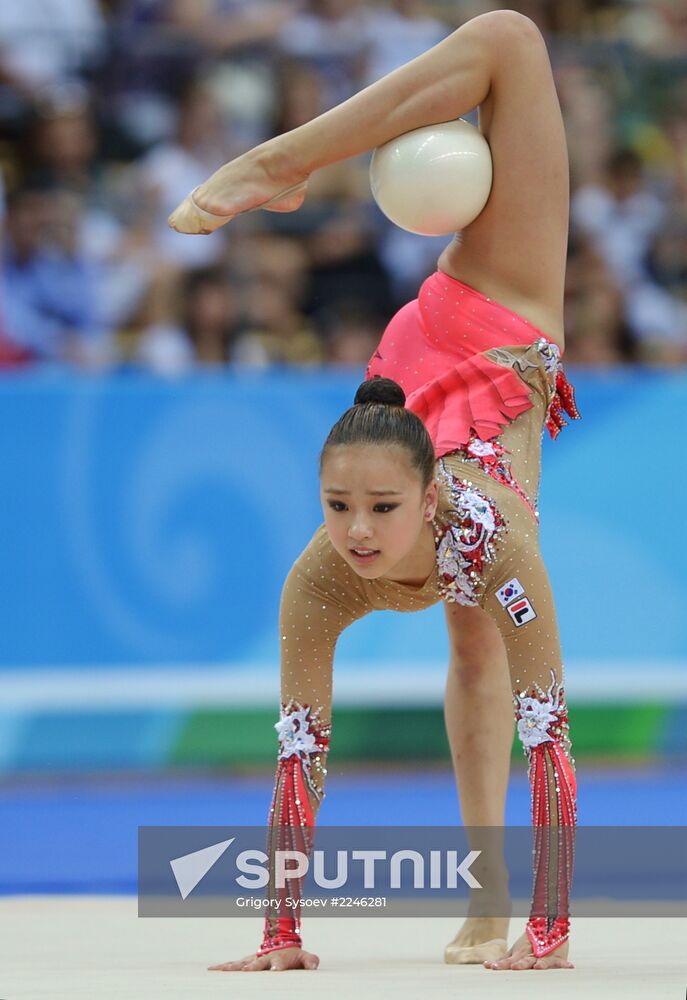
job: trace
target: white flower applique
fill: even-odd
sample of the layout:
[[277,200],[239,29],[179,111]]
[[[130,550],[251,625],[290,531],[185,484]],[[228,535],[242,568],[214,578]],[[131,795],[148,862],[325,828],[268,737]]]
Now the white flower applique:
[[474,489],[464,489],[458,495],[457,506],[460,512],[469,516],[474,523],[481,525],[485,532],[491,534],[495,531],[496,523],[491,505],[486,498]]
[[544,370],[549,375],[556,375],[560,365],[560,350],[556,344],[550,342],[541,337],[536,343],[536,347],[542,358]]
[[480,458],[496,456],[496,450],[491,442],[481,440],[480,438],[472,437],[468,444],[467,449],[469,455]]
[[311,754],[316,748],[316,735],[310,731],[309,708],[299,710],[280,711],[280,721],[274,725],[278,735],[280,746],[279,759],[287,759],[294,755]]
[[463,544],[459,534],[461,530],[454,526],[448,526],[437,551],[437,562],[440,574],[451,579],[448,586],[454,593],[454,599],[459,603],[475,603],[473,585],[467,573],[471,566],[471,562],[460,552]]
[[516,701],[518,721],[517,726],[519,738],[525,748],[534,748],[545,742],[552,742],[556,737],[550,733],[551,726],[562,721],[560,717],[564,712],[564,708],[561,704],[562,690],[562,684],[556,685],[555,676],[552,670],[552,682],[546,693],[546,698],[523,696],[518,693],[514,696]]
[[437,537],[437,561],[440,577],[440,586],[443,599],[468,606],[474,606],[478,603],[477,594],[485,561],[492,561],[494,557],[494,537],[503,524],[492,503],[476,489],[452,476],[442,462],[441,472],[449,486],[457,523],[449,523],[441,538]]

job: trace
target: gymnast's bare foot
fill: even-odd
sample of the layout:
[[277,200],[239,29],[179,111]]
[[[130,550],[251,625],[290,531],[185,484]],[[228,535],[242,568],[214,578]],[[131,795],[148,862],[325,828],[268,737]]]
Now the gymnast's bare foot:
[[508,918],[468,917],[456,936],[446,947],[444,953],[444,961],[448,964],[480,964],[497,961],[506,955],[507,949]]
[[276,140],[271,140],[225,164],[185,198],[168,219],[169,226],[180,233],[197,234],[209,234],[228,222],[237,215],[262,207],[271,211],[288,212],[297,210],[304,200],[308,174],[296,166],[275,147]]
[[319,964],[319,956],[299,948],[293,947],[276,950],[259,957],[254,953],[240,960],[235,961],[209,967],[209,971],[220,971],[224,972],[239,971],[281,971],[302,969],[307,970],[316,970]]
[[574,966],[568,959],[569,941],[566,941],[555,950],[540,958],[534,956],[531,944],[527,935],[523,934],[514,944],[504,957],[495,961],[486,961],[483,965],[487,968],[497,970],[524,970],[533,969],[537,970],[557,968],[574,968]]

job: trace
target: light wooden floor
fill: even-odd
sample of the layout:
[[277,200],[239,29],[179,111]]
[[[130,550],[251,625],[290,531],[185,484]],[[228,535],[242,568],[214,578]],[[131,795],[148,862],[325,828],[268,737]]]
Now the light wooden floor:
[[621,998],[683,1000],[687,986],[687,918],[576,918],[571,956],[577,967],[573,970],[496,973],[477,967],[445,966],[441,958],[444,944],[454,936],[457,921],[444,918],[310,919],[307,929],[307,948],[321,956],[318,971],[263,974],[206,972],[206,965],[247,955],[257,947],[261,926],[260,919],[138,919],[136,900],[129,897],[50,897],[6,897],[0,901],[0,997],[60,1000],[163,1000],[265,996],[347,998],[412,998],[418,1000],[434,996],[469,998],[503,997],[509,1000]]

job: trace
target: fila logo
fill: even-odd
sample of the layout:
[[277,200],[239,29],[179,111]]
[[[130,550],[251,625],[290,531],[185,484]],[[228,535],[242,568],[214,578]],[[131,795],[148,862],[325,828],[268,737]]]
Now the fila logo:
[[523,598],[510,605],[506,609],[517,627],[521,626],[532,620],[538,618],[535,611],[527,597]]
[[524,589],[517,579],[515,578],[508,582],[499,590],[496,593],[497,598],[502,606],[505,607],[512,601],[524,594]]

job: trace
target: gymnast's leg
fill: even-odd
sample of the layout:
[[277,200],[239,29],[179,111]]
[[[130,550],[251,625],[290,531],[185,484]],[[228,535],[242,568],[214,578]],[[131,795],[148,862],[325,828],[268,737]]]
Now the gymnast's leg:
[[[460,452],[441,460],[438,474],[446,483],[453,501],[450,510],[443,515],[452,524],[442,541],[444,568],[453,582],[445,601],[452,653],[459,670],[467,675],[473,647],[491,649],[488,668],[493,687],[495,718],[491,718],[492,694],[488,684],[472,708],[480,724],[463,712],[464,733],[449,730],[461,800],[467,795],[463,816],[466,827],[502,825],[504,819],[478,801],[492,781],[504,793],[514,721],[504,722],[506,686],[511,690],[517,730],[528,760],[532,794],[532,820],[535,845],[533,901],[525,932],[505,957],[485,962],[489,968],[568,968],[569,904],[576,816],[576,783],[568,733],[560,643],[552,592],[539,549],[537,521],[514,488],[487,482],[487,472],[465,462]],[[501,842],[489,843],[482,860],[490,893],[479,907],[480,891],[472,894],[469,915],[501,916],[510,912]]]
[[[520,15],[485,14],[469,21],[437,45],[334,108],[288,133],[266,142],[221,168],[200,188],[198,200],[204,209],[222,214],[235,210],[232,188],[237,179],[243,184],[247,179],[244,169],[247,155],[251,166],[263,167],[266,181],[280,188],[305,179],[311,172],[334,162],[361,154],[406,131],[457,117],[477,107],[487,96],[498,60],[498,35],[507,44],[506,33],[521,20]],[[249,206],[242,193],[241,208]]]
[[[219,168],[196,192],[195,200],[202,209],[227,217],[260,205],[305,180],[316,169],[362,153],[414,128],[454,119],[480,106],[480,126],[490,144],[494,166],[494,182],[487,207],[461,235],[456,276],[473,284],[517,310],[526,300],[538,300],[549,312],[561,309],[568,215],[568,168],[563,126],[545,44],[533,21],[513,11],[493,11],[469,20],[438,45],[331,110],[292,131],[272,139]],[[170,218],[170,224],[182,232],[201,232],[188,197]],[[544,329],[552,330],[553,322],[543,313],[526,316]],[[294,210],[302,200],[303,194],[286,198],[279,210]],[[448,269],[456,262],[451,254]]]
[[[536,531],[530,528],[525,541],[500,560],[487,585],[482,605],[498,626],[507,651],[518,735],[528,761],[531,790],[535,844],[533,901],[526,932],[515,944],[507,956],[487,965],[496,969],[514,969],[568,967],[569,899],[573,868],[576,815],[576,781],[570,743],[567,710],[563,686],[563,668],[553,595],[536,539]],[[503,595],[503,587],[514,582],[515,599]],[[516,524],[510,523],[513,541],[520,533]]]
[[[489,828],[495,833],[504,826],[506,797],[514,725],[507,656],[503,640],[496,625],[488,614],[480,608],[444,603],[450,647],[450,660],[446,686],[444,712],[459,797],[462,821],[466,828]],[[445,949],[445,961],[451,964],[478,964],[503,957],[506,952],[509,921],[508,879],[504,864],[500,869],[500,897],[495,907],[485,914],[472,900],[468,918],[454,939]],[[492,868],[489,874],[489,884],[494,886],[497,874]]]

